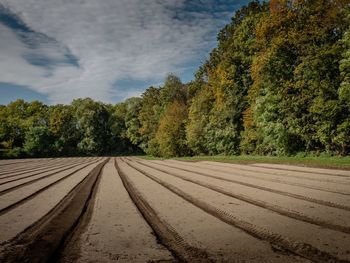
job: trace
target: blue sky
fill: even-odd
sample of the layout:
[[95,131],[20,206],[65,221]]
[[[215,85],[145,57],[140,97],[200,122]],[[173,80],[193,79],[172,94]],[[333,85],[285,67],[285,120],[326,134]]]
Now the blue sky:
[[105,102],[115,103],[130,97],[139,95],[150,85],[160,85],[168,73],[175,73],[185,82],[191,80],[196,69],[207,57],[210,51],[215,45],[218,30],[228,23],[235,10],[250,1],[244,0],[103,0],[98,1],[82,0],[0,0],[0,104],[5,104],[18,98],[22,98],[29,101],[37,99],[49,104],[60,103],[69,103],[73,98],[88,97]]

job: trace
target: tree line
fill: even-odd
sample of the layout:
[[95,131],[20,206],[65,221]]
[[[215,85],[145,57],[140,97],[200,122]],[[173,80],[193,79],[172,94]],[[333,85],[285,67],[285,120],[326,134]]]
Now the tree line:
[[193,81],[184,84],[176,75],[168,75],[161,87],[150,87],[138,98],[131,98],[115,105],[106,104],[88,99],[76,99],[69,105],[58,105],[48,106],[36,101],[30,103],[20,100],[0,107],[0,145],[2,154],[10,157],[23,156],[49,156],[127,154],[144,153],[156,156],[213,155],[258,154],[265,155],[326,154],[348,155],[350,151],[350,0],[272,0],[266,4],[255,1],[235,12],[230,23],[219,32],[217,47],[212,50],[207,60],[197,70]]

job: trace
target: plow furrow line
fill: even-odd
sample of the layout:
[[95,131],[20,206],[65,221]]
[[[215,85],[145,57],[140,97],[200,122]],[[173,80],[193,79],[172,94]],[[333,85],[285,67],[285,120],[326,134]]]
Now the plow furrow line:
[[[219,167],[223,169],[232,169],[257,173],[262,175],[270,175],[282,177],[287,177],[297,179],[307,180],[311,181],[320,182],[332,183],[336,183],[344,185],[350,185],[350,182],[341,181],[337,181],[330,179],[316,178],[312,178],[308,177],[285,174],[270,172],[263,171],[257,172],[256,170],[247,168],[239,167],[234,167],[222,166],[214,164],[212,165]],[[194,166],[200,168],[215,171],[230,173],[234,173],[232,171],[228,171],[207,167],[209,166],[207,163],[201,164],[190,164],[183,162],[180,163],[187,166]],[[253,175],[246,175],[249,176],[255,176]],[[263,177],[258,177],[261,178]]]
[[42,192],[46,190],[64,180],[75,174],[77,172],[88,166],[97,162],[99,161],[94,161],[96,162],[89,163],[85,165],[82,167],[80,167],[72,172],[53,182],[40,189],[29,195],[1,209],[0,210],[0,216],[10,211],[24,203],[32,199]]
[[175,229],[166,222],[159,217],[156,212],[149,204],[146,200],[119,167],[115,159],[115,166],[122,181],[125,187],[131,198],[145,219],[157,235],[160,241],[173,253],[175,257],[179,259],[183,262],[212,262],[208,259],[208,255],[203,251],[191,246],[177,233]]
[[[262,201],[251,198],[240,194],[236,194],[230,191],[228,191],[220,187],[184,176],[173,173],[166,170],[165,169],[155,168],[145,164],[135,161],[136,162],[144,166],[157,170],[174,177],[179,178],[185,181],[193,183],[225,195],[251,204],[257,206],[261,207],[285,216],[305,222],[331,229],[337,231],[345,233],[350,234],[350,227],[334,224],[330,222],[322,220],[321,218],[314,217],[310,217],[302,213],[285,208]],[[145,172],[140,169],[132,164],[128,162],[129,165],[140,172]]]
[[262,167],[268,169],[272,169],[285,171],[300,172],[316,174],[328,175],[331,176],[346,177],[350,178],[350,173],[349,175],[337,174],[338,173],[323,172],[317,171],[319,172],[305,170],[301,170],[290,168],[284,168],[270,167],[263,165],[258,164],[260,165],[251,164],[250,166],[258,167]]
[[[39,173],[35,173],[35,175],[36,175],[43,172],[49,171],[62,167],[73,164],[78,162],[79,163],[87,161],[90,161],[87,159],[83,159],[76,161],[71,161],[63,162],[61,161],[53,165],[47,166],[43,168],[32,170],[27,170],[20,173],[13,174],[1,177],[0,180],[11,178],[16,177],[14,178],[20,177],[20,179],[24,178],[26,177],[21,177],[19,176],[38,171],[40,171]],[[0,185],[2,184],[1,182]]]
[[[282,195],[294,198],[301,200],[307,201],[326,206],[336,208],[342,209],[348,211],[350,211],[350,206],[348,206],[340,204],[333,202],[323,200],[304,196],[292,193],[279,190],[256,185],[239,181],[232,179],[213,175],[200,172],[196,172],[185,169],[172,167],[172,168],[201,175],[206,177],[213,178],[245,186],[265,191]],[[148,165],[152,168],[156,168],[154,166]]]
[[[287,182],[282,180],[276,179],[272,179],[262,178],[258,176],[256,176],[250,175],[249,178],[252,178],[260,180],[269,182],[273,182],[288,185],[301,187],[303,188],[316,190],[326,192],[333,193],[346,196],[350,196],[350,192],[348,192],[338,191],[326,188],[308,185],[297,183],[291,182]],[[180,169],[189,172],[194,172],[193,170],[181,168],[167,164],[161,164],[172,168]],[[230,175],[248,178],[248,177],[236,173],[228,172],[223,172]],[[213,169],[206,168],[204,169],[211,170]],[[218,171],[216,170],[212,170],[216,172]]]
[[3,178],[4,175],[13,174],[15,173],[18,174],[22,172],[26,172],[33,171],[40,169],[44,167],[50,167],[54,165],[58,164],[64,160],[61,159],[55,159],[57,160],[48,161],[45,163],[40,164],[36,165],[35,164],[28,166],[20,168],[15,169],[11,169],[3,170],[0,172],[0,178]]
[[[0,184],[1,185],[7,184],[12,182],[21,180],[27,178],[28,178],[45,173],[46,172],[50,172],[50,171],[59,169],[61,170],[50,173],[39,178],[36,178],[32,180],[25,182],[19,184],[0,191],[0,196],[1,196],[9,192],[13,191],[17,189],[36,182],[40,180],[44,179],[57,174],[59,173],[73,168],[86,163],[95,163],[93,162],[85,161],[77,164],[67,166],[67,165],[62,166],[54,169],[50,169],[44,172],[40,172],[35,174],[30,175],[20,178],[11,180]],[[61,168],[62,168],[64,169],[60,169]]]
[[60,250],[64,245],[65,242],[72,234],[89,207],[93,194],[99,180],[102,168],[109,159],[108,157],[106,160],[94,167],[84,179],[79,183],[53,208],[43,217],[24,231],[18,235],[11,241],[6,243],[4,251],[0,256],[1,262],[27,262],[30,258],[30,262],[57,262]]
[[[75,165],[76,164],[69,163],[67,164],[61,164],[52,168],[50,168],[46,170],[33,173],[34,174],[25,175],[26,173],[22,174],[24,175],[20,177],[14,176],[9,176],[9,178],[11,178],[16,177],[13,179],[9,179],[5,181],[0,182],[0,185],[2,185],[17,181],[27,178],[29,178],[38,175],[48,172],[58,169],[63,168],[69,166]],[[78,165],[82,163],[88,162],[85,160],[80,161],[82,162],[78,162]],[[7,178],[0,178],[1,180]]]
[[55,158],[49,158],[45,159],[34,159],[36,160],[31,159],[19,162],[3,163],[0,164],[0,166],[4,166],[16,164],[28,163],[32,163],[37,162],[46,161],[54,159]]
[[187,201],[224,222],[240,229],[253,236],[262,240],[265,240],[271,243],[295,254],[317,262],[350,262],[338,258],[309,244],[290,239],[261,227],[259,227],[249,222],[237,217],[226,211],[219,209],[214,206],[196,198],[175,186],[164,181],[149,173],[141,172],[142,174],[161,185],[182,198]]

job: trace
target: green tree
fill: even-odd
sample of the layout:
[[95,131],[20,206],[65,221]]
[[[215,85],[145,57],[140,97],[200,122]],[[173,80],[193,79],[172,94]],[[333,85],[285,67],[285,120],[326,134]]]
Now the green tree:
[[85,99],[78,99],[73,101],[72,105],[74,112],[74,116],[77,129],[80,135],[79,137],[80,139],[77,145],[78,150],[82,153],[87,154],[101,154],[106,153],[110,151],[108,143],[105,142],[110,142],[111,135],[111,130],[109,124],[109,112],[106,106],[102,103],[96,102],[89,98]]
[[79,133],[76,127],[76,121],[74,115],[73,108],[69,105],[55,105],[50,108],[49,124],[49,128],[50,132],[55,138],[55,142],[53,147],[53,151],[59,155],[72,155],[76,154],[76,150],[79,139]]
[[[340,63],[340,73],[342,81],[339,88],[338,93],[339,98],[338,105],[341,110],[341,116],[339,116],[339,121],[333,138],[333,142],[336,146],[337,152],[342,155],[350,154],[350,26],[349,26],[341,42],[343,49],[343,57]],[[350,10],[345,10],[347,24],[350,25]]]
[[249,92],[251,109],[253,116],[255,132],[249,134],[258,134],[255,151],[264,154],[288,155],[304,150],[317,152],[334,150],[332,139],[341,111],[338,106],[337,91],[340,83],[339,64],[341,52],[339,41],[344,31],[345,24],[343,11],[347,7],[344,1],[328,1],[324,0],[310,1],[303,0],[295,1],[271,1],[270,14],[265,16],[257,26],[257,40],[259,52],[252,64],[253,85]]
[[49,129],[45,126],[34,126],[36,127],[31,127],[26,133],[23,148],[29,156],[36,157],[46,157],[50,155],[53,141],[53,138],[49,131]]
[[255,28],[264,13],[266,12],[267,6],[255,1],[237,11],[231,22],[221,30],[218,36],[218,47],[211,52],[209,59],[197,72],[195,81],[191,85],[191,94],[195,93],[191,101],[192,102],[189,112],[189,122],[187,128],[187,135],[191,149],[197,154],[238,154],[240,150],[241,134],[243,130],[243,113],[248,106],[247,93],[252,84],[251,69],[252,61],[256,51],[255,44]]
[[186,136],[189,148],[197,155],[204,154],[209,154],[208,143],[209,115],[211,110],[213,106],[214,100],[212,92],[209,88],[204,88],[198,92],[197,92],[196,96],[192,99],[189,111],[188,121],[186,127]]
[[158,144],[156,140],[156,134],[161,114],[163,110],[161,103],[160,94],[160,89],[152,87],[150,87],[142,94],[142,98],[141,107],[138,117],[140,124],[140,130],[139,128],[141,142],[140,146],[143,150],[145,152],[150,155],[159,155]]
[[163,87],[161,87],[160,94],[162,105],[165,107],[176,100],[180,102],[184,102],[185,103],[187,99],[187,93],[185,85],[182,83],[180,78],[173,74],[169,74],[166,78]]
[[159,143],[159,151],[160,155],[165,157],[180,156],[188,154],[185,130],[185,125],[187,118],[187,108],[185,104],[178,101],[175,101],[167,107],[160,120],[158,129],[156,135],[157,142]]

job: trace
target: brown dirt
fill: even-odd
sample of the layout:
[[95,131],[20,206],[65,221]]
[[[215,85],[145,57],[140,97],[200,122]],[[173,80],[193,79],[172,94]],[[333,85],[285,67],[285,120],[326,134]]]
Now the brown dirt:
[[158,161],[152,161],[152,163],[157,163],[170,167],[189,172],[193,172],[204,175],[209,176],[242,185],[245,185],[250,187],[262,189],[275,192],[280,194],[284,193],[290,196],[298,196],[302,199],[304,198],[314,200],[319,203],[341,208],[350,209],[350,196],[339,194],[313,189],[305,189],[305,187],[296,186],[280,182],[273,182],[250,177],[242,174],[242,172],[233,169],[229,172],[225,172],[217,170],[210,170],[206,167],[200,168],[183,164],[178,165],[170,164],[165,161],[162,162]]
[[71,163],[63,165],[55,166],[55,167],[51,169],[47,169],[43,171],[37,172],[28,172],[22,175],[9,178],[2,180],[0,180],[0,194],[3,194],[3,191],[12,187],[22,185],[28,182],[33,182],[34,180],[44,178],[44,176],[52,175],[57,173],[65,169],[66,168],[68,169],[73,168],[80,165],[81,164],[88,163],[91,161],[79,161],[73,164]]
[[87,177],[89,173],[97,164],[90,164],[89,166],[77,172],[73,176],[50,187],[44,189],[40,188],[32,198],[28,198],[19,196],[17,200],[23,200],[20,204],[2,214],[0,218],[1,222],[0,227],[0,243],[9,241],[17,235],[24,231],[29,227],[39,220],[52,210],[52,208],[59,204],[60,201],[78,184]]
[[60,262],[158,262],[162,261],[169,262],[175,260],[168,250],[158,243],[150,228],[144,220],[133,203],[124,187],[122,182],[114,166],[114,161],[112,158],[103,169],[99,185],[94,202],[91,206],[91,214],[90,218],[86,218],[69,242],[66,245],[60,257]]
[[65,239],[73,229],[86,209],[92,193],[100,174],[100,172],[107,160],[101,163],[94,168],[85,179],[78,184],[64,197],[58,205],[40,220],[18,236],[7,245],[1,255],[1,262],[51,262],[55,260],[56,253]]
[[118,158],[114,167],[114,157],[105,165],[106,158],[68,158],[44,159],[0,160],[0,262],[165,262],[350,262],[350,172],[346,171],[271,164],[252,164],[246,165],[210,162],[148,161],[137,158]]
[[2,198],[0,200],[0,215],[7,213],[25,202],[32,199],[42,192],[63,181],[70,177],[75,176],[77,172],[97,162],[88,163],[76,168],[63,169],[59,172],[54,173],[43,177],[37,180],[36,179],[30,182],[24,183],[14,187],[10,189],[3,194],[1,194]]
[[[208,213],[212,214],[221,220],[228,223],[262,239],[284,248],[294,253],[308,258],[312,260],[319,260],[322,258],[328,258],[328,260],[349,259],[350,257],[346,252],[350,247],[350,237],[345,234],[326,229],[319,231],[319,227],[284,216],[278,214],[262,208],[237,199],[232,198],[204,188],[195,184],[187,182],[169,175],[163,172],[149,171],[148,176],[152,177],[164,186],[173,191],[188,201],[199,207]],[[329,247],[329,245],[324,243],[323,240],[329,240],[331,237],[335,247]],[[306,231],[311,231],[313,236],[304,235]],[[236,205],[230,206],[231,201]]]

